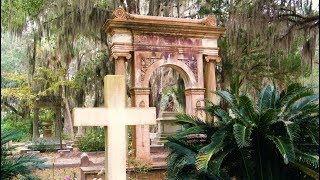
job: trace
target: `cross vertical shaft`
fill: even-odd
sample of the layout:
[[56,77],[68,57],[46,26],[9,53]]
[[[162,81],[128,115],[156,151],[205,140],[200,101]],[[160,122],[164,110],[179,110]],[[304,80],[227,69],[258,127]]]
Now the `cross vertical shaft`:
[[73,112],[74,124],[76,126],[104,126],[105,130],[105,171],[107,180],[125,180],[126,178],[127,138],[126,125],[156,124],[156,113],[154,107],[134,108],[126,108],[125,105],[126,91],[125,80],[125,76],[121,75],[107,75],[104,79],[104,107],[86,108],[74,108]]
[[[121,125],[122,123],[121,121],[119,126],[104,126],[105,132],[105,154],[106,158],[105,159],[106,179],[109,180],[117,179],[126,180],[126,147],[122,145],[127,144],[127,135],[125,130],[126,126]],[[125,76],[121,75],[115,75],[111,76],[105,76],[104,81],[104,105],[106,108],[110,107],[115,108],[124,109],[126,100],[125,99],[126,91],[125,93],[126,88],[125,83]],[[113,121],[123,120],[119,118],[120,119],[114,119]],[[113,123],[117,124],[116,122]]]

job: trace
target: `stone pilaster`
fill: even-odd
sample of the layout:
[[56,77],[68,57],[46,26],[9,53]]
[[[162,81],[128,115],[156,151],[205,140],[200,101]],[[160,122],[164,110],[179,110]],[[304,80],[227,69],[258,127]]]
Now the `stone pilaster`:
[[186,104],[190,104],[190,106],[187,106],[186,109],[186,114],[194,116],[196,116],[201,119],[204,120],[205,120],[206,116],[205,114],[200,108],[204,106],[204,97],[205,89],[203,88],[190,88],[185,90],[186,102]]
[[[149,125],[135,125],[137,126],[133,126],[132,133],[132,146],[134,150],[134,155],[137,160],[140,160],[145,163],[150,163],[151,161],[150,146],[150,138]],[[149,107],[149,99],[150,89],[148,88],[132,88],[131,91],[131,97],[132,107]]]
[[206,91],[205,98],[214,103],[217,103],[217,99],[215,95],[215,94],[212,93],[212,91],[216,91],[216,74],[215,76],[216,63],[220,62],[220,60],[221,60],[219,56],[205,56],[206,67],[205,70],[205,87]]
[[[216,82],[216,73],[215,75],[216,63],[217,63],[221,61],[221,58],[217,55],[207,55],[209,56],[205,56],[205,63],[206,61],[205,68],[205,90],[206,88],[205,98],[210,101],[217,105],[218,101],[218,100],[216,96],[212,91],[216,91],[217,90],[216,87],[217,87]],[[207,121],[211,120],[210,119],[209,115],[207,113]]]

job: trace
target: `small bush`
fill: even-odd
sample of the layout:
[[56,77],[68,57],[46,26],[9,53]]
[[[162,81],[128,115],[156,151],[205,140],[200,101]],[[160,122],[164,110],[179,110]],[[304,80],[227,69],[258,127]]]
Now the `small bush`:
[[2,114],[1,115],[1,132],[7,131],[16,132],[20,132],[21,134],[18,139],[15,139],[15,141],[19,142],[23,142],[31,140],[32,130],[32,120],[30,119],[22,119],[22,118],[11,113],[4,113]]
[[59,141],[55,140],[52,139],[46,140],[42,138],[38,138],[33,147],[31,147],[31,150],[43,152],[51,152],[55,151],[55,146],[54,144]]
[[48,166],[44,164],[46,160],[40,159],[36,156],[27,154],[11,156],[9,152],[13,150],[15,147],[6,148],[5,144],[10,141],[13,140],[19,139],[20,134],[19,134],[12,132],[1,132],[1,177],[0,179],[11,179],[14,177],[20,176],[20,179],[36,179],[36,177],[31,175],[31,169],[34,168],[39,169],[43,169],[48,168]]
[[105,143],[104,128],[99,128],[93,128],[87,131],[86,132],[83,138],[80,138],[78,141],[77,146],[80,151],[85,152],[100,151],[104,151],[105,149]]

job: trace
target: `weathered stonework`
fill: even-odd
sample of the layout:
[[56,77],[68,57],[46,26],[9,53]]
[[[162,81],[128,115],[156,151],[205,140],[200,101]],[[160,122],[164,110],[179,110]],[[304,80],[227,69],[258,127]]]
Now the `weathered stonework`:
[[[200,118],[205,120],[206,116],[199,107],[204,106],[205,93],[211,101],[215,97],[209,92],[216,89],[215,70],[215,63],[220,60],[218,55],[219,49],[217,45],[217,40],[225,31],[225,29],[217,27],[216,18],[213,16],[209,16],[203,19],[188,19],[165,17],[149,16],[130,14],[119,8],[113,12],[113,18],[107,21],[103,28],[107,34],[109,46],[111,50],[112,57],[116,62],[116,74],[121,74],[125,75],[125,70],[126,64],[131,66],[131,105],[134,107],[149,107],[149,82],[152,75],[155,70],[160,67],[170,67],[179,73],[183,80],[185,85],[186,107],[186,113]],[[148,126],[136,126],[133,130],[133,147],[138,159],[146,160],[150,159],[150,148]],[[130,63],[125,63],[127,59],[131,59]]]

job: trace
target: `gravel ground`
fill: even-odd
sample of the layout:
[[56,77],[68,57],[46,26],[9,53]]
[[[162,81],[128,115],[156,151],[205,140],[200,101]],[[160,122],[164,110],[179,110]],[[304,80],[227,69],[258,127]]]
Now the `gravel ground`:
[[[70,178],[70,180],[76,180],[80,179],[80,157],[83,152],[79,152],[77,148],[73,148],[73,152],[62,154],[57,153],[59,152],[46,152],[38,154],[39,157],[47,159],[46,164],[50,165],[50,168],[45,170],[33,170],[33,174],[38,176],[42,180],[64,180]],[[152,166],[157,167],[162,167],[166,165],[165,159],[169,153],[168,151],[158,151],[151,154],[153,161]],[[103,150],[100,152],[88,152],[89,160],[93,162],[96,165],[104,165],[104,159],[105,159]],[[17,151],[13,153],[18,153]]]

